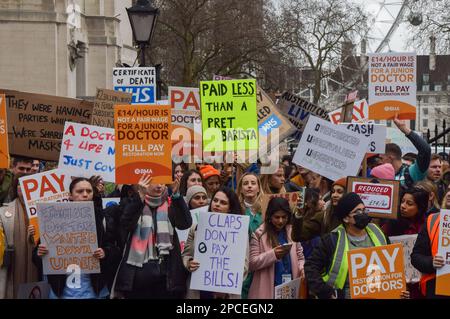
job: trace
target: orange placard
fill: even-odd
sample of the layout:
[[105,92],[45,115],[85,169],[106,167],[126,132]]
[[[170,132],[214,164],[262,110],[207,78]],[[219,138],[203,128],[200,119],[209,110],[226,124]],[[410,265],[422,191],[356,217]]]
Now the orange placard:
[[387,100],[389,101],[384,101],[380,102],[370,105],[369,110],[369,119],[374,120],[390,120],[394,119],[395,115],[398,114],[398,118],[402,120],[416,120],[416,110],[415,106],[410,105],[410,104],[399,101],[391,100]]
[[9,157],[8,138],[7,125],[6,102],[6,98],[4,94],[0,94],[0,168],[9,168]]
[[171,139],[172,126],[171,123],[171,109],[170,105],[119,105],[115,107],[114,118],[115,133],[116,138],[115,143],[116,151],[115,155],[116,165],[116,184],[137,184],[143,174],[151,174],[153,177],[152,183],[168,184],[172,182]]
[[376,247],[352,250],[347,253],[348,263],[348,274],[351,296],[352,299],[399,299],[402,291],[406,290],[406,283],[404,270],[403,249],[401,242],[396,244]]

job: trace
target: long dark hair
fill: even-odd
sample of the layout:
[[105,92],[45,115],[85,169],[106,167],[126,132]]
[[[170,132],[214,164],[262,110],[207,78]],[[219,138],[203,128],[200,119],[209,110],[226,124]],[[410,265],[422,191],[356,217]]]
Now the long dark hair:
[[225,187],[222,187],[213,194],[211,201],[209,205],[209,211],[212,212],[211,208],[215,195],[220,192],[224,193],[227,197],[229,201],[229,206],[230,206],[228,214],[229,213],[230,214],[243,215],[240,203],[238,198],[234,191],[229,188]]
[[410,194],[413,197],[414,201],[418,208],[418,213],[416,217],[418,219],[419,219],[426,213],[428,209],[429,193],[425,190],[423,188],[415,187],[411,187],[413,188],[405,189],[401,197],[400,204],[400,206],[403,198],[406,194]]
[[278,237],[276,230],[274,226],[271,222],[271,218],[276,212],[280,211],[284,211],[288,216],[288,220],[286,225],[291,223],[292,216],[292,212],[290,208],[289,202],[285,198],[279,197],[275,197],[270,200],[266,211],[264,224],[265,226],[265,232],[267,235],[268,244],[273,248],[279,245]]
[[93,196],[99,195],[97,194],[97,190],[96,188],[92,183],[90,179],[83,177],[78,177],[74,179],[73,179],[70,184],[69,189],[70,194],[72,195],[73,190],[77,184],[84,181],[88,182],[91,186],[93,190]]
[[316,213],[317,211],[318,205],[320,198],[320,190],[316,188],[306,188],[305,191],[305,207],[304,205],[305,215],[309,216]]
[[190,176],[195,173],[196,174],[198,174],[202,180],[202,185],[203,183],[203,181],[202,176],[199,171],[195,170],[196,169],[192,169],[190,170],[185,172],[182,177],[180,181],[180,195],[182,196],[186,196],[187,188],[187,182]]

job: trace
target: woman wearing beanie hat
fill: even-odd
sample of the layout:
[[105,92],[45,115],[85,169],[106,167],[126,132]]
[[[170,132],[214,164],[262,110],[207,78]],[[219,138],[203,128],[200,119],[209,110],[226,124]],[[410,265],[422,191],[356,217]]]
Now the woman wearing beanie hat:
[[212,199],[212,195],[220,188],[220,172],[211,165],[205,165],[200,169],[200,173],[201,175],[203,180],[204,186],[208,193],[208,197]]
[[[370,223],[370,218],[366,212],[364,204],[359,196],[355,193],[351,192],[343,196],[339,201],[335,209],[335,216],[341,220],[342,224],[330,233],[323,236],[318,246],[314,248],[312,255],[307,260],[305,266],[305,271],[310,291],[319,298],[329,299],[330,298],[350,298],[350,294],[348,278],[348,271],[347,254],[348,250],[386,245],[387,240],[381,229],[374,224]],[[403,294],[406,296],[407,292]]]
[[188,188],[185,198],[184,196],[185,201],[188,206],[190,210],[194,209],[208,205],[207,191],[206,190],[203,186],[197,185],[195,185]]
[[374,167],[371,171],[370,176],[381,179],[394,180],[395,178],[395,171],[393,165],[389,163],[384,164]]
[[302,245],[299,243],[292,242],[291,235],[292,228],[290,224],[292,213],[289,203],[286,199],[278,197],[279,198],[273,198],[269,201],[264,222],[252,235],[250,246],[250,271],[254,271],[253,279],[251,285],[249,293],[249,299],[274,299],[274,287],[291,280],[304,277],[304,259]]

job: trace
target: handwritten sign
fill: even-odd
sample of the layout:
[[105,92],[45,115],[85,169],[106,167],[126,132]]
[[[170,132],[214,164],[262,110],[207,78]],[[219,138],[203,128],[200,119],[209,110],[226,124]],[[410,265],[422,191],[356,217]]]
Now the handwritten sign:
[[[352,116],[352,123],[364,123],[368,122],[369,114],[368,102],[364,99],[363,100],[355,101],[353,105]],[[342,107],[328,113],[330,120],[333,124],[340,124],[342,121]]]
[[403,248],[403,256],[405,264],[405,275],[407,283],[417,283],[420,281],[421,273],[417,269],[412,266],[411,261],[411,254],[413,250],[415,243],[417,239],[417,234],[413,234],[411,235],[392,236],[388,238],[392,244],[400,243]]
[[172,148],[172,159],[176,162],[184,161],[185,163],[192,162],[191,157],[195,157],[194,161],[202,159],[202,133],[199,88],[173,87],[169,87],[169,95],[172,112],[171,116],[173,129],[172,138],[173,147]]
[[10,164],[9,151],[8,139],[7,120],[6,103],[6,99],[4,94],[0,94],[0,168],[9,168]]
[[94,208],[93,202],[70,202],[66,203],[37,203],[37,209],[39,212],[39,224],[41,231],[41,243],[47,246],[49,253],[42,258],[43,262],[43,271],[44,275],[65,274],[71,272],[69,267],[73,265],[77,265],[83,274],[100,273],[100,265],[99,260],[93,257],[93,253],[98,247]]
[[416,120],[416,93],[417,87],[416,80],[417,58],[416,53],[374,53],[368,55],[369,61],[369,119],[376,120],[386,120],[393,119],[397,113],[400,119],[409,120]]
[[110,182],[115,182],[115,152],[114,131],[113,129],[69,122],[66,122],[65,127],[58,167],[66,170],[76,176],[90,177],[96,175],[102,176],[105,181]]
[[347,177],[347,191],[357,193],[363,201],[366,208],[368,210],[369,216],[377,218],[397,219],[399,194],[399,181],[389,180],[385,180],[374,178],[369,178]]
[[131,106],[127,105],[115,106],[116,166],[116,184],[137,184],[143,174],[152,174],[154,183],[168,184],[172,182],[171,139],[171,134],[172,130],[170,105],[137,105]]
[[[192,225],[198,224],[199,214],[202,213],[207,213],[209,208],[209,206],[205,206],[196,209],[190,210],[191,215],[192,219]],[[177,233],[180,244],[181,250],[182,252],[184,249],[185,243],[188,237],[190,229],[181,230],[177,228],[175,228],[175,229]]]
[[65,122],[70,121],[80,123],[90,123],[92,111],[94,106],[93,102],[69,98],[7,90],[0,89],[0,93],[6,94],[6,101],[8,121],[9,147],[11,155],[30,157],[30,154],[33,158],[58,162]]
[[121,198],[119,197],[117,197],[112,198],[102,198],[102,205],[103,209],[110,208],[108,207],[119,205],[120,203]]
[[291,93],[284,92],[278,102],[278,106],[283,114],[286,116],[297,129],[297,131],[291,137],[299,141],[305,129],[307,123],[311,115],[318,117],[326,121],[329,121],[328,112],[324,109],[309,102]]
[[203,146],[204,152],[218,151],[219,152],[225,151],[258,150],[258,128],[257,119],[256,80],[224,80],[222,81],[200,81],[201,110],[202,114]]
[[378,154],[384,154],[385,152],[387,130],[386,126],[380,124],[364,123],[366,124],[352,123],[343,123],[339,125],[344,126],[351,131],[367,137],[370,139],[367,149],[367,153]]
[[298,278],[282,284],[275,287],[275,295],[274,293],[275,298],[273,299],[299,299],[300,290],[301,278]]
[[438,255],[443,256],[445,264],[442,268],[437,269],[436,274],[436,295],[441,295],[450,296],[450,210],[446,209],[441,209],[440,215],[439,234],[438,251]]
[[26,210],[30,225],[35,225],[35,243],[39,238],[39,234],[38,213],[36,207],[37,203],[50,202],[63,202],[68,201],[69,195],[69,188],[71,181],[70,175],[64,170],[60,169],[56,169],[40,173],[26,176],[19,178],[19,181],[23,196]]
[[97,126],[103,127],[114,128],[114,105],[130,104],[132,99],[132,94],[97,88],[97,90],[92,117],[92,125]]
[[190,289],[235,294],[241,294],[243,279],[243,275],[248,239],[248,231],[249,217],[241,215],[214,213],[200,213],[195,244],[194,258],[200,263],[199,269],[192,273]]
[[404,271],[403,252],[403,248],[401,244],[390,245],[351,250],[347,253],[349,269],[348,274],[351,296],[352,299],[400,299],[401,292],[406,290],[406,284]]
[[115,91],[126,92],[132,94],[132,104],[152,104],[156,103],[156,71],[154,67],[135,67],[131,68],[113,68],[113,86]]
[[346,128],[338,125],[333,124],[317,117],[311,116],[308,122],[293,159],[294,163],[302,166],[334,181],[344,177],[357,175],[369,143],[369,138],[350,131]]
[[295,207],[302,208],[304,207],[305,193],[305,187],[301,187],[302,191],[285,193],[273,194],[266,194],[262,195],[261,200],[261,211],[263,216],[265,216],[267,209],[269,201],[273,198],[281,197],[286,199],[289,202],[291,210],[294,212]]

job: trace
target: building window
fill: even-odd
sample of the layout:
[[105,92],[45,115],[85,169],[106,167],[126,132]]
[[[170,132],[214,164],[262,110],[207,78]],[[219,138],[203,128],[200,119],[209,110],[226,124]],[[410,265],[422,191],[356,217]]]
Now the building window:
[[426,115],[428,115],[428,108],[423,108],[422,111],[423,109],[423,114]]
[[447,81],[450,85],[450,74],[448,74]]
[[423,126],[422,124],[423,127],[428,127],[428,119],[423,119],[422,122]]
[[423,74],[423,83],[425,84],[429,84],[429,74]]
[[441,97],[440,96],[436,96],[435,99],[436,103],[440,103],[441,101]]
[[430,90],[430,86],[428,84],[426,85],[422,85],[422,91],[424,92],[428,92]]
[[437,91],[442,91],[442,85],[441,84],[437,84],[437,82],[434,86],[434,90]]
[[440,119],[436,119],[435,122],[435,123],[438,127],[442,124],[441,123]]
[[424,96],[423,98],[423,102],[426,103],[428,103],[428,96]]

